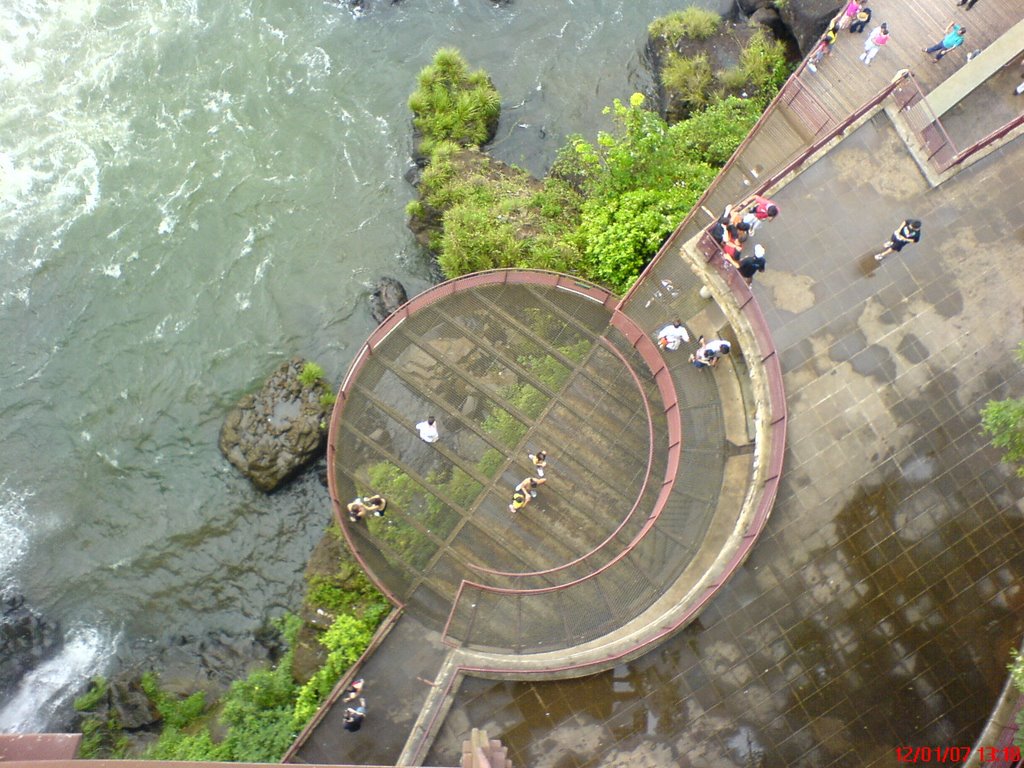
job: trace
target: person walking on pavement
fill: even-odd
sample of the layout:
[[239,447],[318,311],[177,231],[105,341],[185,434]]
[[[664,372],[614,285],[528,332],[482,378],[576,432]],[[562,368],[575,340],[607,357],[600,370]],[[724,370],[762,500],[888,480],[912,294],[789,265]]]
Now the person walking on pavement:
[[864,52],[858,57],[865,65],[869,65],[882,46],[887,44],[890,37],[888,28],[886,23],[882,23],[870,32],[864,46]]
[[904,220],[884,246],[884,250],[874,255],[875,261],[880,261],[889,254],[895,252],[900,252],[904,246],[911,242],[916,243],[920,241],[922,222],[913,218]]
[[978,0],[960,0],[957,4],[959,6],[966,6],[965,10],[970,10],[975,4]]
[[963,44],[966,28],[961,25],[951,21],[947,27],[943,38],[935,44],[927,48],[922,51],[929,54],[935,53],[933,63],[940,61],[945,54]]
[[839,31],[838,22],[834,21],[832,26],[824,33],[813,51],[807,64],[807,68],[813,73],[817,73],[817,65],[821,63],[824,58],[832,54],[834,45]]
[[366,714],[366,700],[360,697],[358,705],[354,707],[350,706],[345,709],[344,713],[343,726],[346,731],[355,732],[360,729]]
[[766,266],[765,251],[764,247],[759,243],[755,245],[753,256],[748,256],[741,260],[738,270],[740,274],[744,279],[749,287],[752,283],[754,276],[757,272],[763,272]]
[[773,200],[759,195],[755,195],[750,202],[751,204],[746,209],[742,222],[747,224],[749,229],[749,234],[753,235],[762,222],[767,221],[773,221],[779,212],[779,208]]

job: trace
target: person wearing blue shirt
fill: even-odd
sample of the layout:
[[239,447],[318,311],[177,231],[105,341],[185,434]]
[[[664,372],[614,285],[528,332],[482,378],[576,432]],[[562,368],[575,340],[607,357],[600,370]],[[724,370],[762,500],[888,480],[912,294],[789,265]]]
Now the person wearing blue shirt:
[[963,44],[966,28],[961,25],[954,22],[950,22],[945,31],[944,37],[937,43],[923,50],[926,53],[935,53],[934,62],[938,62],[947,53]]

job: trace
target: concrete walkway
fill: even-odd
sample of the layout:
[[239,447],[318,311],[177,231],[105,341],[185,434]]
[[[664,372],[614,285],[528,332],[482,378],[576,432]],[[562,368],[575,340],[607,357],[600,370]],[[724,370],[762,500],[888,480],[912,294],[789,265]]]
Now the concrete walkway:
[[[1004,465],[978,429],[978,410],[989,400],[1024,393],[1024,372],[1010,354],[1024,334],[1024,275],[1008,267],[1022,253],[1024,145],[1015,141],[935,189],[930,189],[884,114],[877,115],[776,195],[784,214],[759,232],[770,266],[754,287],[782,356],[790,414],[790,435],[783,484],[768,528],[745,566],[689,630],[638,661],[588,680],[530,685],[467,681],[427,764],[448,762],[463,737],[456,724],[470,722],[510,745],[514,763],[523,766],[887,766],[896,764],[895,747],[973,745],[1003,684],[1008,653],[1024,632],[1024,484]],[[924,220],[923,243],[879,265],[870,257],[905,215]]]

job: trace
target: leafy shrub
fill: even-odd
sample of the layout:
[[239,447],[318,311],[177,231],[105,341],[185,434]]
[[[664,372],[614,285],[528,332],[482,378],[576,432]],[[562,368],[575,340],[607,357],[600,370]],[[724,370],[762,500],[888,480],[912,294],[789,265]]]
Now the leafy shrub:
[[702,111],[693,114],[686,120],[675,124],[669,129],[670,140],[680,162],[704,163],[715,167],[724,165],[749,132],[761,114],[761,105],[754,100],[729,97],[713,104]]
[[322,367],[315,363],[311,362],[306,362],[303,366],[298,378],[301,384],[305,387],[314,387],[324,376],[324,371]]
[[520,441],[527,431],[527,426],[519,421],[509,413],[500,407],[495,407],[485,418],[481,426],[484,431],[491,435],[500,443],[507,448],[514,448]]
[[90,681],[89,686],[86,692],[74,700],[73,705],[75,711],[82,712],[87,712],[93,710],[100,704],[107,694],[109,687],[105,677],[101,676],[96,676]]
[[326,409],[332,407],[336,402],[336,395],[332,392],[326,392],[321,395],[319,399],[320,405]]
[[661,73],[661,82],[664,88],[672,92],[680,99],[695,108],[703,107],[710,101],[713,76],[707,55],[702,53],[692,57],[687,57],[676,54],[670,55]]
[[740,54],[740,66],[750,84],[764,97],[766,102],[781,88],[789,74],[790,67],[786,59],[786,51],[783,43],[772,38],[763,30],[758,30],[750,39]]
[[203,714],[206,708],[204,691],[196,692],[183,699],[171,695],[159,688],[159,680],[155,672],[147,672],[141,678],[141,688],[156,707],[166,726],[179,729],[187,728],[198,720]]
[[506,461],[506,455],[492,448],[488,448],[477,462],[477,468],[480,473],[492,479],[497,476],[499,471]]
[[717,13],[691,6],[683,10],[671,13],[652,22],[647,29],[651,37],[664,37],[672,46],[676,46],[683,39],[705,40],[715,34],[720,28],[722,19]]
[[394,504],[403,509],[409,508],[418,489],[416,482],[395,465],[387,461],[382,461],[369,467],[368,472],[372,492],[378,493],[388,499],[389,504]]
[[413,114],[413,124],[421,136],[420,152],[429,158],[443,143],[452,142],[461,146],[480,146],[488,140],[496,128],[500,110],[500,97],[486,73],[481,70],[470,72],[466,62],[457,49],[443,48],[436,53],[432,63],[419,72],[418,88],[409,98],[408,105]]
[[748,87],[748,80],[746,71],[741,66],[737,66],[717,72],[717,79],[726,92],[737,94],[741,92]]
[[[981,412],[983,431],[990,436],[992,445],[1003,450],[1002,461],[1019,465],[1016,470],[1018,476],[1024,477],[1024,398],[1011,399],[999,401],[989,401]],[[1024,341],[1018,345],[1015,355],[1019,362],[1024,363]],[[1017,664],[1024,682],[1024,661],[1017,658]]]

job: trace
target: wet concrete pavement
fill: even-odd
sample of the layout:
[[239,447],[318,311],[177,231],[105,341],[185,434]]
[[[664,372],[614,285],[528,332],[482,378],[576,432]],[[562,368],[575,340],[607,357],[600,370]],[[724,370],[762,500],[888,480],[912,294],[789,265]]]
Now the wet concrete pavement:
[[[978,412],[987,401],[1024,393],[1024,372],[1011,353],[1024,334],[1024,275],[1014,266],[1024,252],[1024,144],[1017,140],[933,190],[928,186],[885,116],[880,113],[775,195],[783,214],[757,234],[767,250],[768,268],[754,284],[783,362],[790,419],[784,479],[772,517],[751,557],[694,625],[636,662],[588,679],[535,684],[466,680],[426,764],[453,765],[470,727],[482,728],[508,746],[515,765],[531,768],[706,766],[895,766],[897,745],[968,746],[975,742],[1003,684],[1008,654],[1024,633],[1024,487],[980,432]],[[870,257],[904,216],[923,219],[923,241],[878,264]]]
[[420,711],[426,701],[434,676],[441,665],[447,649],[441,643],[439,633],[425,627],[415,617],[403,615],[385,638],[380,648],[368,657],[357,675],[364,679],[363,697],[366,701],[366,720],[358,732],[347,732],[343,726],[345,705],[338,704],[329,711],[291,761],[324,765],[348,764],[357,765],[374,765],[395,764]]

